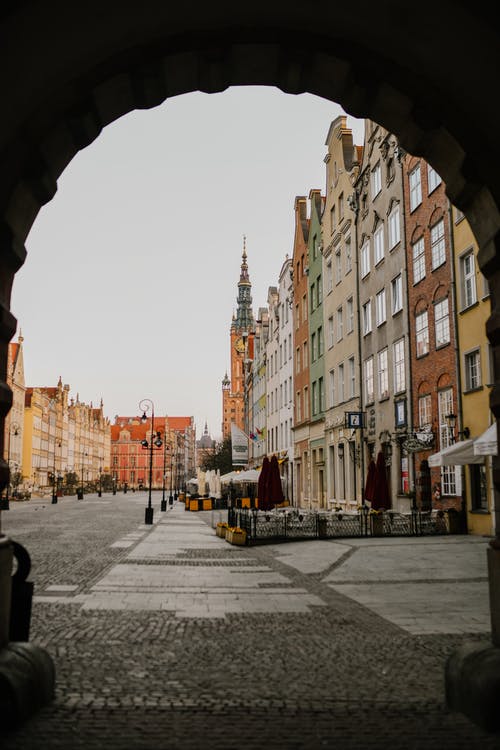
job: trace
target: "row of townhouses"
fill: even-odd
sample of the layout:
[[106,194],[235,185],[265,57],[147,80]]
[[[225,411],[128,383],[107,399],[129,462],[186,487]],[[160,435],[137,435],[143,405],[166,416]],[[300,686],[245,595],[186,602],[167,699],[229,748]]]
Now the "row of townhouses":
[[78,393],[75,399],[70,397],[70,386],[59,380],[56,387],[29,387],[25,385],[23,339],[21,334],[16,342],[10,343],[7,382],[13,393],[13,404],[5,422],[5,459],[9,466],[13,486],[34,492],[62,486],[70,474],[82,485],[98,483],[104,475],[111,479],[115,486],[133,488],[149,484],[150,466],[152,486],[156,488],[178,489],[196,474],[196,437],[193,417],[158,417],[153,421],[151,415],[130,417],[116,416],[113,426],[104,414],[102,400],[98,408],[81,402]]
[[267,305],[253,315],[246,246],[238,286],[238,308],[231,325],[231,374],[223,379],[223,435],[229,435],[232,421],[249,435],[249,464],[259,466],[264,454],[278,454],[289,499],[301,507],[354,509],[363,503],[368,464],[381,453],[385,463],[393,510],[466,508],[469,532],[491,534],[493,498],[491,458],[498,448],[488,404],[492,374],[490,350],[485,331],[490,311],[489,289],[477,266],[477,247],[465,217],[449,203],[441,177],[423,159],[404,153],[394,135],[366,120],[363,146],[356,145],[344,115],[332,122],[326,140],[326,195],[316,189],[295,199],[295,228],[292,251],[282,265],[277,285],[269,287]]

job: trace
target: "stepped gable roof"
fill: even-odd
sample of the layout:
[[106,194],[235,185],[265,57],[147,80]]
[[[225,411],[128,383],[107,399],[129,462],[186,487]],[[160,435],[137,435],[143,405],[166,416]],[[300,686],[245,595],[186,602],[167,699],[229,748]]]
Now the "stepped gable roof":
[[125,429],[130,435],[130,441],[139,441],[145,438],[151,427],[146,423],[133,424],[118,424],[111,425],[111,440],[115,442],[119,442],[120,432]]
[[187,428],[191,426],[192,422],[192,417],[184,416],[180,417],[169,417],[168,420],[170,429],[177,431],[183,431]]

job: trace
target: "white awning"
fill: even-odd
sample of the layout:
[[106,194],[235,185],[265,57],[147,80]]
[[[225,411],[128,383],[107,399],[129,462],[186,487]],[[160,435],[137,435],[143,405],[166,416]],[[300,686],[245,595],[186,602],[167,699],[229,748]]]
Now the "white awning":
[[479,437],[474,442],[474,453],[476,456],[493,455],[498,455],[497,432],[497,424],[495,422]]
[[233,483],[242,483],[246,482],[253,483],[257,483],[259,477],[260,471],[253,469],[249,469],[238,473],[233,477]]
[[433,467],[463,465],[474,464],[480,464],[484,462],[484,455],[475,455],[474,450],[474,440],[470,439],[468,440],[460,441],[444,448],[439,452],[431,455],[428,460],[429,466]]

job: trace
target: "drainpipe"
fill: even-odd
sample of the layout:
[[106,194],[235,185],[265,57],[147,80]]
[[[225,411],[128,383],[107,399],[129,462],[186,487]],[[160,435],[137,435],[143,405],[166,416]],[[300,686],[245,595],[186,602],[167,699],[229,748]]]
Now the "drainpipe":
[[[407,432],[414,432],[413,396],[410,384],[413,382],[412,369],[411,324],[409,301],[409,285],[407,241],[406,234],[405,186],[404,173],[404,155],[398,142],[397,141],[398,159],[400,165],[403,202],[402,209],[402,224],[401,235],[404,240],[404,265],[402,271],[405,278],[404,290],[405,298],[407,337],[408,365],[408,385],[407,392],[409,396],[407,399]],[[408,453],[408,474],[409,490],[416,492],[415,481],[415,453]],[[413,497],[413,507],[416,507],[416,494]]]
[[[354,191],[353,196],[352,209],[354,216],[355,254],[356,288],[357,325],[358,331],[358,356],[359,386],[359,398],[360,410],[364,416],[364,403],[362,357],[362,348],[361,341],[362,337],[360,303],[360,287],[359,264],[358,231],[359,203],[356,191]],[[360,432],[360,483],[361,505],[364,506],[364,488],[365,466],[364,439],[364,417],[362,417]],[[355,464],[355,474],[356,472],[356,462]]]
[[[454,344],[457,393],[456,399],[457,405],[458,428],[459,434],[463,429],[462,383],[461,378],[460,355],[458,336],[457,292],[456,287],[455,262],[455,251],[453,231],[452,205],[448,199],[448,220],[450,241],[451,287],[452,316],[454,328]],[[464,521],[463,526],[463,532],[467,534],[467,510],[465,480],[465,467],[462,465],[461,470],[462,498],[461,502]]]

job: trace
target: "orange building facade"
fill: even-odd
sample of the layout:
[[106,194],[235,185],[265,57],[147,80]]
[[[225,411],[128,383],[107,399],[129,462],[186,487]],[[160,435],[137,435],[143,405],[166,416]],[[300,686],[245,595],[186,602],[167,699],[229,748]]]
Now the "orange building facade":
[[[150,447],[153,442],[151,486],[156,489],[178,490],[195,474],[196,458],[196,446],[194,417],[155,417],[153,426],[150,417],[143,422],[139,417],[129,417],[117,416],[111,428],[111,475],[117,487],[126,487],[133,489],[149,486]],[[147,440],[147,446],[142,442]]]

